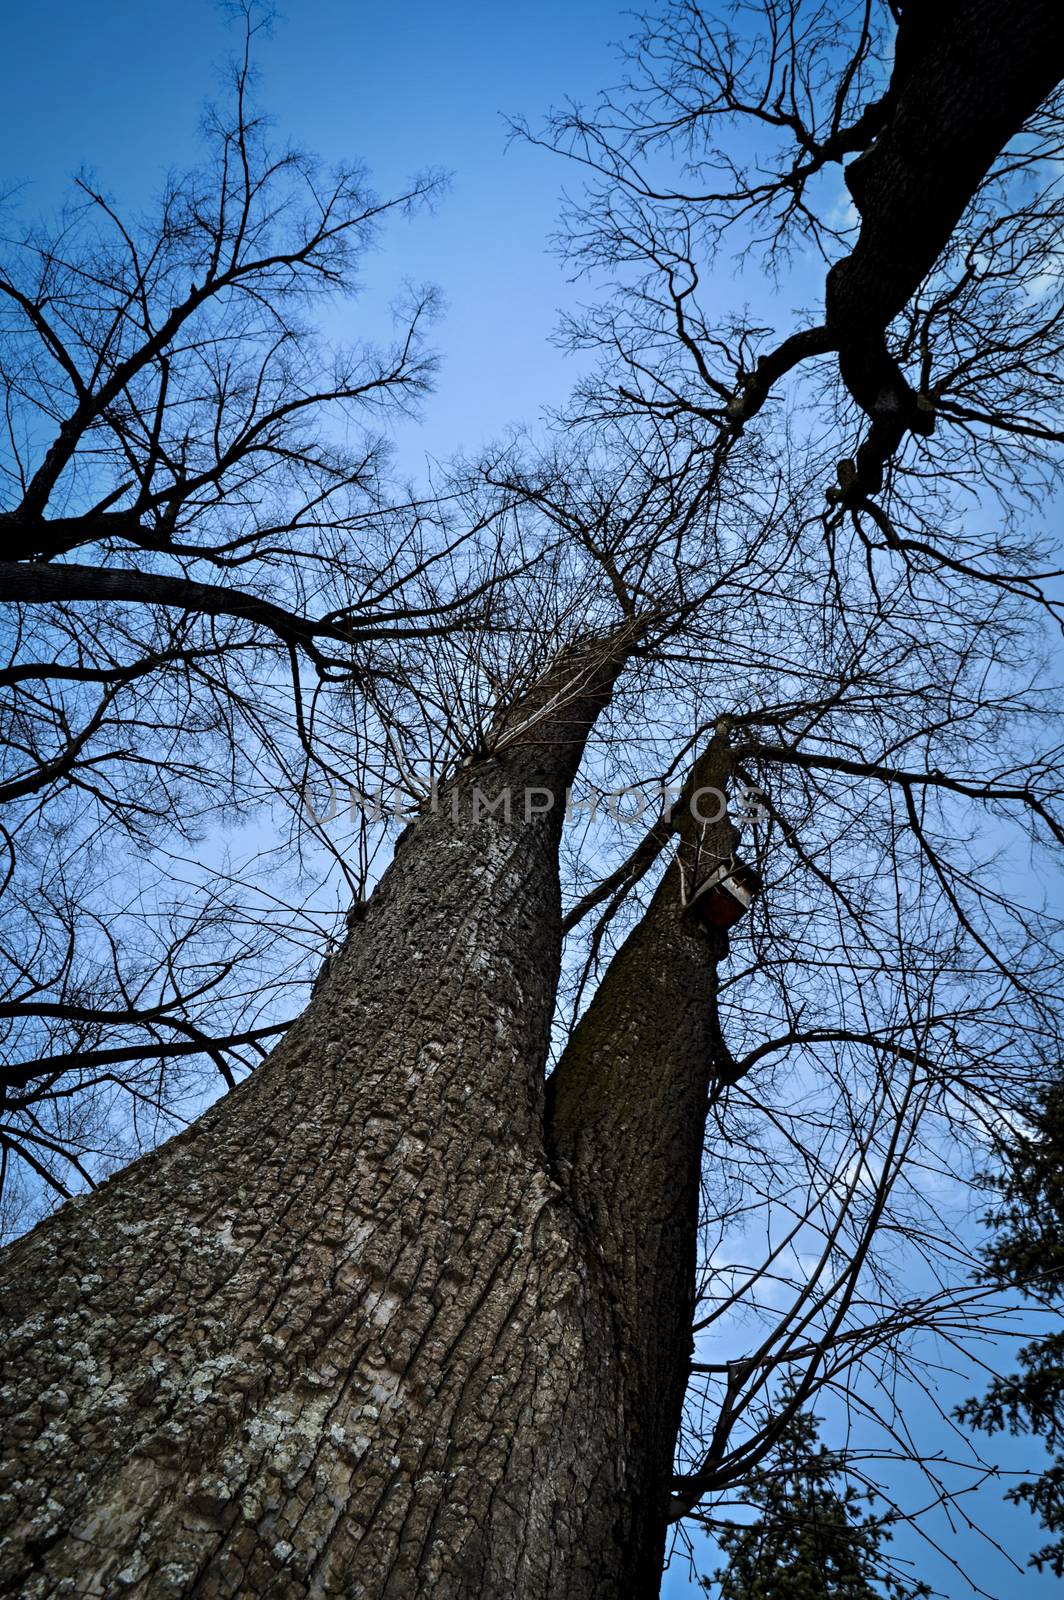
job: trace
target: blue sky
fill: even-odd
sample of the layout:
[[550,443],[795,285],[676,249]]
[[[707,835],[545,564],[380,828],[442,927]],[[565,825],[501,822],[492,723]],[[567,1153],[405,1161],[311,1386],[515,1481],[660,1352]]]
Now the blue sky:
[[[454,183],[433,214],[390,226],[381,251],[367,262],[355,334],[383,335],[389,302],[403,278],[439,284],[448,309],[434,340],[444,360],[438,386],[419,425],[404,425],[398,439],[401,463],[415,473],[425,458],[476,447],[511,423],[532,422],[542,406],[563,401],[575,371],[548,340],[559,310],[588,292],[569,284],[547,245],[562,185],[574,176],[541,152],[507,142],[502,113],[526,113],[532,121],[568,94],[586,102],[620,75],[613,42],[631,26],[621,7],[598,0],[509,8],[493,4],[373,6],[338,0],[294,0],[260,55],[260,101],[275,115],[280,133],[333,160],[364,159],[379,190],[387,192],[427,165],[450,169]],[[7,67],[0,121],[7,193],[23,213],[49,212],[62,196],[69,176],[83,165],[132,210],[149,200],[165,170],[196,160],[199,105],[219,85],[219,68],[234,44],[220,10],[207,0],[184,0],[180,8],[131,0],[54,0],[48,7],[7,6],[4,22]],[[1053,1579],[1015,1576],[963,1530],[938,1524],[939,1537],[969,1559],[990,1593],[1038,1600],[1059,1590]],[[969,1508],[975,1520],[1028,1549],[1038,1534],[1024,1513],[1002,1509],[996,1484]],[[895,1542],[953,1600],[973,1592],[906,1535]],[[1023,1467],[1032,1447],[1023,1440],[1001,1447],[1011,1467]],[[679,1568],[667,1577],[663,1593],[672,1599],[692,1592]],[[970,1390],[944,1377],[948,1405]]]
[[[439,387],[419,427],[402,430],[403,463],[458,447],[473,449],[512,420],[531,420],[541,404],[564,399],[573,369],[547,342],[559,308],[576,294],[547,248],[563,177],[561,163],[519,144],[508,149],[502,112],[537,115],[570,92],[585,99],[618,75],[612,42],[630,28],[619,7],[599,0],[509,8],[490,4],[374,6],[330,0],[296,0],[260,52],[259,101],[276,117],[278,133],[332,160],[364,159],[379,193],[399,189],[412,173],[432,166],[450,170],[453,185],[433,214],[391,225],[380,250],[364,264],[365,293],[352,333],[385,332],[389,304],[403,278],[439,284],[448,310],[433,339],[444,360]],[[48,211],[82,163],[121,201],[147,201],[167,166],[179,168],[196,157],[198,114],[236,40],[211,0],[187,0],[172,8],[129,0],[57,1],[43,8],[8,6],[4,24],[7,65],[2,112],[5,184],[22,183],[21,208]]]

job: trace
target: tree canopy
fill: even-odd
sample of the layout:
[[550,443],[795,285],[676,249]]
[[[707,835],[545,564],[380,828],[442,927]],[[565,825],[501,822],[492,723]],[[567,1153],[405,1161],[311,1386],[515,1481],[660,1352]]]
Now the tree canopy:
[[[169,179],[155,212],[137,217],[85,179],[68,214],[10,240],[0,280],[6,432],[0,588],[10,619],[2,701],[3,1190],[14,1242],[3,1256],[15,1380],[2,1394],[11,1442],[8,1577],[35,1600],[75,1581],[157,1595],[376,1593],[548,1597],[656,1593],[666,1541],[711,1524],[737,1487],[777,1493],[781,1459],[869,1563],[883,1524],[862,1520],[811,1435],[814,1396],[837,1397],[873,1436],[865,1475],[903,1456],[948,1507],[986,1470],[974,1441],[950,1464],[911,1413],[936,1338],[964,1354],[1002,1327],[1000,1280],[972,1284],[971,1185],[1001,1127],[1019,1127],[1059,1072],[1064,1016],[1061,922],[1042,888],[1060,869],[1060,561],[1050,531],[1061,444],[1064,12],[1043,0],[916,5],[774,0],[724,9],[671,0],[637,23],[620,89],[517,130],[579,173],[559,239],[590,300],[562,337],[591,358],[565,412],[404,486],[388,462],[387,424],[432,382],[431,289],[404,296],[393,346],[333,345],[324,332],[383,221],[433,197],[433,174],[382,200],[356,163],[334,171],[275,138],[251,98],[252,4],[226,104],[207,117],[205,164]],[[730,932],[706,914],[710,889],[743,865],[760,892]],[[986,1416],[1020,1417],[1035,1391],[1013,1390]]]

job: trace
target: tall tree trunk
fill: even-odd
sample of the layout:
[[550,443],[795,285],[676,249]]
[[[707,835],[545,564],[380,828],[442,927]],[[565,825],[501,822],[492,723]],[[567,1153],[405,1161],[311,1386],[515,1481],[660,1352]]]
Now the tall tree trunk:
[[684,908],[689,893],[738,842],[734,826],[713,799],[726,793],[730,763],[727,725],[723,722],[692,774],[678,818],[679,845],[645,915],[621,946],[574,1033],[549,1084],[549,1137],[561,1181],[597,1250],[608,1281],[621,1363],[621,1404],[626,1423],[629,1595],[638,1600],[658,1594],[666,1533],[673,1457],[689,1370],[701,1161],[710,1083],[728,1069],[716,1008],[716,966],[728,947],[725,933],[703,927]]
[[[3,1588],[23,1595],[294,1596],[600,1598],[630,1594],[630,1425],[622,1343],[631,1329],[612,1317],[614,1261],[594,1245],[551,1173],[543,1136],[542,1078],[559,961],[558,847],[562,797],[628,646],[618,639],[561,659],[510,717],[503,749],[467,770],[411,830],[326,981],[266,1065],[188,1130],[84,1200],[69,1203],[3,1256],[6,1375],[0,1410],[9,1455],[3,1466]],[[524,790],[551,790],[556,805],[524,821]],[[487,816],[478,793],[496,800],[509,788],[513,811]]]

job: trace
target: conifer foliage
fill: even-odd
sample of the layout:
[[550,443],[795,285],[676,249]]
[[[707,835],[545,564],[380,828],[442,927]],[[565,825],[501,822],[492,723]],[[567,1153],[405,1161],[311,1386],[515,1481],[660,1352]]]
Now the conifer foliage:
[[759,1514],[753,1522],[730,1526],[716,1538],[728,1561],[702,1584],[714,1600],[885,1600],[914,1600],[931,1592],[924,1583],[908,1584],[891,1571],[882,1547],[891,1538],[886,1519],[864,1509],[869,1498],[846,1476],[844,1456],[820,1442],[817,1417],[807,1410],[796,1410],[771,1453],[751,1478],[748,1498]]
[[[1057,1314],[1064,1308],[1064,1078],[1050,1087],[1034,1110],[1029,1131],[1009,1141],[1003,1174],[989,1181],[1000,1195],[1000,1203],[986,1219],[998,1232],[986,1250],[987,1280],[1020,1289],[1031,1302]],[[982,1397],[969,1400],[959,1411],[961,1419],[992,1433],[1003,1429],[1040,1436],[1054,1459],[1043,1472],[1007,1490],[1007,1498],[1028,1505],[1055,1539],[1034,1553],[1032,1564],[1064,1578],[1064,1328],[1034,1340],[1018,1352],[1018,1370],[995,1379]]]

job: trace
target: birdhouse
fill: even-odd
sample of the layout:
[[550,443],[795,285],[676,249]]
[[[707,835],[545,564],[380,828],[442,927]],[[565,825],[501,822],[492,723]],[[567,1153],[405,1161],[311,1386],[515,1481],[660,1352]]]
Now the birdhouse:
[[688,902],[688,907],[705,928],[728,929],[745,915],[762,886],[761,876],[751,867],[733,859],[719,865],[698,885]]

